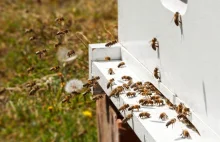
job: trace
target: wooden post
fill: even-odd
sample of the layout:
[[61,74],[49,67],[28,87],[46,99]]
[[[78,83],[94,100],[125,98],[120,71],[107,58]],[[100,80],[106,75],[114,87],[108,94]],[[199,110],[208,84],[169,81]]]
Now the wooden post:
[[108,97],[101,88],[102,87],[99,87],[95,89],[94,88],[93,95],[103,95],[103,98],[96,101],[96,114],[97,118],[98,136],[98,141],[101,142],[130,142],[128,141],[136,142],[140,142],[139,138],[136,135],[127,123],[126,124],[122,124],[121,121],[123,118],[120,113]]

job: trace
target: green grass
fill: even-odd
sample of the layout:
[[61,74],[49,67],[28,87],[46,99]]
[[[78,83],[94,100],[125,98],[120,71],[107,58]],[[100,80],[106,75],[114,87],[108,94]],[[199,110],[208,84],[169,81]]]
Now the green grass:
[[[74,78],[86,82],[88,75],[88,53],[87,44],[92,43],[105,42],[117,38],[117,5],[116,0],[102,1],[104,0],[56,0],[54,1],[50,0],[42,1],[41,5],[37,0],[33,1],[29,0],[22,0],[12,1],[4,0],[0,2],[0,21],[1,25],[0,32],[0,92],[4,87],[8,90],[0,94],[0,141],[25,142],[36,142],[40,141],[45,142],[51,141],[56,142],[62,141],[69,142],[73,141],[86,142],[90,142],[97,141],[97,132],[95,108],[95,102],[91,101],[90,96],[92,94],[87,95],[87,100],[85,103],[82,96],[75,96],[70,99],[70,103],[63,103],[61,102],[68,93],[66,93],[60,79],[55,73],[48,70],[53,66],[59,65],[62,68],[58,71],[64,75],[65,82]],[[57,60],[57,51],[63,48],[74,49],[78,56],[73,62],[65,63]],[[40,88],[33,96],[28,95],[30,90],[24,84],[36,80]],[[57,47],[54,46],[58,41],[56,34],[58,31],[68,29],[69,31],[63,38],[61,46]],[[46,48],[48,52],[44,58],[42,59],[35,55],[35,52]],[[60,24],[54,21],[60,17],[64,17],[65,21]],[[35,70],[28,74],[26,70],[31,66],[35,66]],[[25,33],[25,29],[33,29],[35,33]],[[84,110],[92,113],[92,117],[83,114]],[[50,86],[45,84],[52,74]],[[33,42],[28,39],[33,36],[38,37]]]

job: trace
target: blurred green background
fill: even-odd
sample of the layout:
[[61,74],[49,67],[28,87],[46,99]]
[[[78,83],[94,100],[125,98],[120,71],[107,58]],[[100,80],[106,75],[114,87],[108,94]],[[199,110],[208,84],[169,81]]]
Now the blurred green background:
[[[95,108],[95,102],[91,100],[91,94],[87,95],[86,102],[81,95],[71,95],[69,102],[61,102],[69,95],[65,90],[65,86],[68,81],[72,79],[77,79],[85,83],[88,78],[88,43],[95,43],[106,42],[117,39],[117,0],[20,0],[1,0],[0,3],[0,141],[15,142],[36,142],[34,141],[51,142],[62,141],[69,142],[73,141],[86,142],[93,142],[97,141],[97,132]],[[44,49],[48,52],[41,58],[34,53]],[[30,88],[26,85],[32,82],[37,82],[39,89]],[[74,50],[76,54],[69,59],[66,55],[66,51]],[[49,71],[52,66],[60,66],[59,71]],[[56,35],[58,31],[68,30],[68,32],[61,35]],[[27,72],[29,67],[34,67],[33,71]],[[34,91],[33,95],[29,95],[30,91]],[[60,22],[57,18],[64,18]],[[82,89],[81,92],[86,91]]]

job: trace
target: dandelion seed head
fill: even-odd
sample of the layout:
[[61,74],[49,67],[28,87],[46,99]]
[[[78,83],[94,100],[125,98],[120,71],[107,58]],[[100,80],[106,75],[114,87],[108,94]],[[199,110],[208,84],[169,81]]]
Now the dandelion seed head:
[[75,79],[73,79],[71,80],[66,83],[65,90],[67,93],[72,93],[72,92],[81,90],[83,86],[83,82],[81,80]]

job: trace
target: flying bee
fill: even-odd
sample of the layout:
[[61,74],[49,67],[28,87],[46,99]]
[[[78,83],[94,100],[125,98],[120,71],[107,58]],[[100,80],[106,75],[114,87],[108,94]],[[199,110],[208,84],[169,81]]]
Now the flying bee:
[[31,41],[36,40],[38,38],[35,36],[33,36],[28,39]]
[[166,124],[167,129],[169,126],[170,125],[172,124],[172,129],[175,122],[176,122],[176,118],[172,118],[174,119],[169,120]]
[[31,88],[36,85],[36,82],[34,81],[31,82],[26,84],[26,86],[27,88]]
[[33,67],[29,67],[27,70],[28,73],[32,72],[35,68],[32,66]]
[[159,43],[157,39],[157,38],[154,37],[150,42],[151,42],[151,45],[152,49],[156,51],[156,48],[159,48]]
[[141,105],[134,105],[128,108],[129,111],[133,110],[132,111],[135,109],[137,109],[139,112],[140,106]]
[[142,118],[150,118],[150,113],[146,112],[143,112],[139,114],[139,117]]
[[156,67],[154,70],[154,76],[155,78],[160,80],[161,76],[160,78],[160,73],[158,68]]
[[70,95],[66,95],[62,101],[60,102],[65,103],[67,103],[65,102],[70,103],[70,99],[73,97]]
[[181,135],[183,139],[184,138],[191,138],[191,137],[188,131],[187,130],[183,130]]
[[58,18],[57,19],[56,17],[55,22],[60,22],[64,21],[64,18],[62,17]]
[[92,97],[92,100],[96,101],[104,97],[102,96],[104,95],[96,95]]
[[126,110],[129,106],[129,104],[125,104],[119,108],[119,111],[123,111],[122,112]]
[[121,62],[118,64],[118,68],[119,68],[125,65],[125,62]]
[[154,102],[152,100],[148,99],[142,103],[143,104],[140,104],[144,106],[149,105],[153,106]]
[[164,105],[164,101],[161,99],[157,99],[156,101],[155,99],[155,104],[160,106],[163,105]]
[[126,123],[127,121],[133,117],[133,114],[128,114],[122,121],[122,123]]
[[76,51],[72,50],[68,52],[67,55],[69,57],[70,57],[76,53],[74,52]]
[[52,67],[51,66],[50,71],[57,71],[61,68],[58,66],[54,66],[56,67]]
[[89,93],[91,92],[91,88],[89,88],[81,95],[85,96]]
[[42,58],[42,55],[46,55],[47,51],[46,49],[42,49],[44,50],[37,51],[34,53],[40,57],[38,58]]
[[62,30],[64,31],[60,31],[55,34],[57,35],[63,35],[68,33],[70,31],[66,30]]
[[57,43],[53,46],[56,48],[57,48],[61,45],[63,44],[60,42]]
[[125,81],[131,80],[133,78],[129,76],[122,76],[121,79]]
[[105,44],[106,47],[109,47],[117,43],[117,40],[112,40],[114,41],[111,41]]
[[29,94],[30,96],[35,94],[37,91],[38,90],[40,89],[39,86],[35,86],[34,88],[30,90]]
[[83,87],[87,88],[92,87],[93,83],[93,81],[89,80],[88,79],[87,83],[83,84]]
[[125,95],[128,97],[135,97],[136,93],[134,92],[129,92]]
[[112,68],[110,68],[109,67],[108,74],[113,75],[111,74],[115,74]]
[[32,29],[26,29],[25,32],[25,34],[30,33],[35,31]]
[[113,86],[114,78],[112,78],[112,80],[111,78],[107,84],[107,90],[108,88]]
[[110,61],[112,59],[108,56],[106,56],[105,59],[105,61]]
[[159,119],[160,119],[164,121],[168,119],[168,117],[166,113],[164,112],[160,114]]

